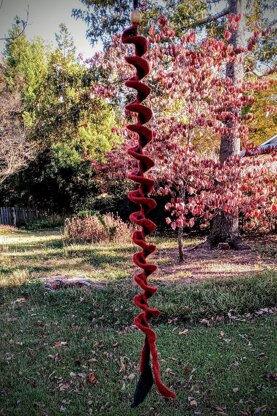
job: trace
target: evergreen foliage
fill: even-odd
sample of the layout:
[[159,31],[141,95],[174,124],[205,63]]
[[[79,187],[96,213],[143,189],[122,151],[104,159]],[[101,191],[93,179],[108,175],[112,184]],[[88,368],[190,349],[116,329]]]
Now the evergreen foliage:
[[[58,47],[54,50],[39,37],[30,42],[24,34],[6,41],[5,52],[5,78],[12,91],[16,92],[18,80],[22,83],[21,96],[23,103],[22,116],[28,141],[36,146],[39,152],[37,157],[26,169],[10,179],[1,190],[1,196],[2,204],[36,205],[42,208],[68,212],[78,208],[96,189],[93,177],[93,171],[90,160],[103,160],[106,151],[110,150],[115,142],[121,140],[118,135],[114,133],[112,129],[118,122],[118,117],[114,108],[109,103],[93,92],[93,78],[89,75],[89,70],[76,59],[73,39],[65,25],[61,23],[60,31],[56,36]],[[14,35],[18,32],[19,27],[15,24],[11,31]]]

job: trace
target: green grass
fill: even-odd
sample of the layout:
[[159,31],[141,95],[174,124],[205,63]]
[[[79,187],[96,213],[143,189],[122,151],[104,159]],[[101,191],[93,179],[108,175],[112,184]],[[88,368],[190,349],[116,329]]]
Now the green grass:
[[[276,372],[276,336],[274,316],[248,317],[245,313],[274,306],[277,298],[276,272],[271,271],[241,278],[214,280],[188,285],[161,285],[151,304],[159,306],[162,313],[160,318],[153,324],[157,332],[162,376],[165,382],[177,392],[177,400],[166,402],[157,395],[154,388],[145,402],[137,409],[129,409],[138,376],[139,355],[143,340],[142,334],[131,326],[133,318],[138,311],[132,304],[131,299],[138,290],[130,278],[132,267],[129,263],[134,249],[131,245],[111,246],[65,246],[60,235],[49,231],[41,233],[14,232],[7,235],[9,241],[2,240],[0,303],[0,415],[9,416],[52,416],[64,414],[69,416],[96,415],[104,416],[141,415],[226,415],[231,416],[262,414],[273,415],[277,413],[274,380]],[[72,276],[79,273],[108,283],[105,287],[88,291],[84,289],[71,289],[48,292],[35,278],[46,274],[54,274],[58,270]],[[174,242],[160,240],[164,248],[171,248]],[[87,381],[90,373],[96,377],[94,384]],[[196,401],[197,407],[190,406],[188,396]],[[237,320],[228,319],[228,313],[235,316]],[[184,329],[188,329],[187,335],[179,335]]]
[[[142,415],[153,406],[152,415],[172,415],[194,414],[188,403],[188,396],[194,397],[198,405],[197,409],[205,415],[216,414],[214,408],[227,406],[227,415],[238,415],[247,409],[252,412],[256,408],[267,405],[266,415],[274,414],[274,386],[270,374],[274,373],[274,353],[276,342],[274,338],[274,320],[271,316],[243,322],[228,323],[224,322],[208,326],[178,323],[156,325],[163,377],[176,391],[178,398],[175,402],[165,402],[153,392],[147,401],[137,410],[130,410],[130,404],[135,386],[131,373],[137,375],[138,354],[143,340],[142,335],[128,326],[130,322],[124,315],[126,295],[121,300],[122,310],[110,292],[105,297],[106,303],[102,304],[104,293],[87,294],[84,290],[61,291],[49,294],[41,286],[27,285],[5,291],[1,311],[1,392],[0,407],[6,416],[24,416],[46,414],[59,416],[61,407],[65,407],[65,415],[80,415],[92,414],[107,415]],[[87,376],[92,371],[98,381],[94,384],[87,383]],[[185,328],[190,329],[186,337],[178,334]],[[55,347],[55,342],[67,342],[65,346]],[[122,357],[125,364],[125,372],[120,371]],[[105,310],[107,302],[112,303],[109,309]]]

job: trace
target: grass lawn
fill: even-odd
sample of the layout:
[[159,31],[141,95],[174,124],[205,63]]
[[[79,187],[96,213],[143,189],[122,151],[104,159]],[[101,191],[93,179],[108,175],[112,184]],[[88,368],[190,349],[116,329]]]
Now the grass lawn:
[[[163,380],[177,392],[177,400],[166,402],[157,395],[154,388],[145,402],[138,409],[131,409],[130,405],[138,376],[138,364],[143,335],[132,326],[132,320],[137,311],[130,300],[137,290],[130,277],[132,273],[131,256],[135,249],[130,245],[76,246],[66,247],[59,232],[40,232],[10,231],[0,237],[0,300],[1,304],[0,323],[1,328],[0,353],[0,416],[13,416],[98,415],[102,416],[145,415],[232,415],[276,415],[276,339],[275,316],[272,312],[277,298],[277,273],[273,269],[250,276],[210,280],[188,285],[159,283],[160,289],[151,303],[158,306],[163,314],[154,325],[157,332]],[[48,292],[37,279],[42,276],[60,274],[68,276],[82,275],[103,283],[103,287],[91,291],[84,289],[71,289]],[[165,249],[174,247],[175,242],[161,239],[159,246]]]

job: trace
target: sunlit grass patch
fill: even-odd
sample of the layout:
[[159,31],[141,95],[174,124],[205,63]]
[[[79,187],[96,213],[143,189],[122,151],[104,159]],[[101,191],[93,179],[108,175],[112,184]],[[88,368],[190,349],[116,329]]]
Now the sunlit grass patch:
[[48,244],[52,242],[61,241],[63,237],[59,231],[55,231],[51,230],[33,232],[25,230],[15,230],[17,231],[7,232],[3,235],[0,234],[0,245],[8,245],[12,247],[29,246],[35,245],[40,243],[44,243]]
[[10,286],[17,286],[22,285],[30,281],[30,274],[28,270],[24,269],[11,271],[10,269],[8,273],[3,275],[3,270],[4,269],[0,268],[0,289],[1,287]]
[[[177,243],[177,235],[175,238],[172,236],[169,238],[167,238],[159,236],[151,236],[149,240],[156,244],[158,249],[159,250],[168,249],[176,247]],[[184,247],[197,245],[203,241],[203,238],[199,238],[195,237],[196,238],[184,238],[184,239],[183,243]]]
[[8,235],[10,236],[16,234],[20,234],[20,230],[19,230],[15,227],[10,225],[6,225],[0,224],[0,239],[3,236]]

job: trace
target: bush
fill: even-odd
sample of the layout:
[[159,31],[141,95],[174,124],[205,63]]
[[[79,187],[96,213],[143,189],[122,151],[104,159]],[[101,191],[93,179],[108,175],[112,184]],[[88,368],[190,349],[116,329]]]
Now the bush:
[[80,215],[70,218],[66,218],[64,226],[64,234],[66,239],[75,242],[86,242],[90,243],[111,242],[115,242],[117,243],[130,241],[132,233],[134,230],[133,226],[122,221],[122,219],[110,213],[102,215],[95,213],[92,215],[85,215]]

